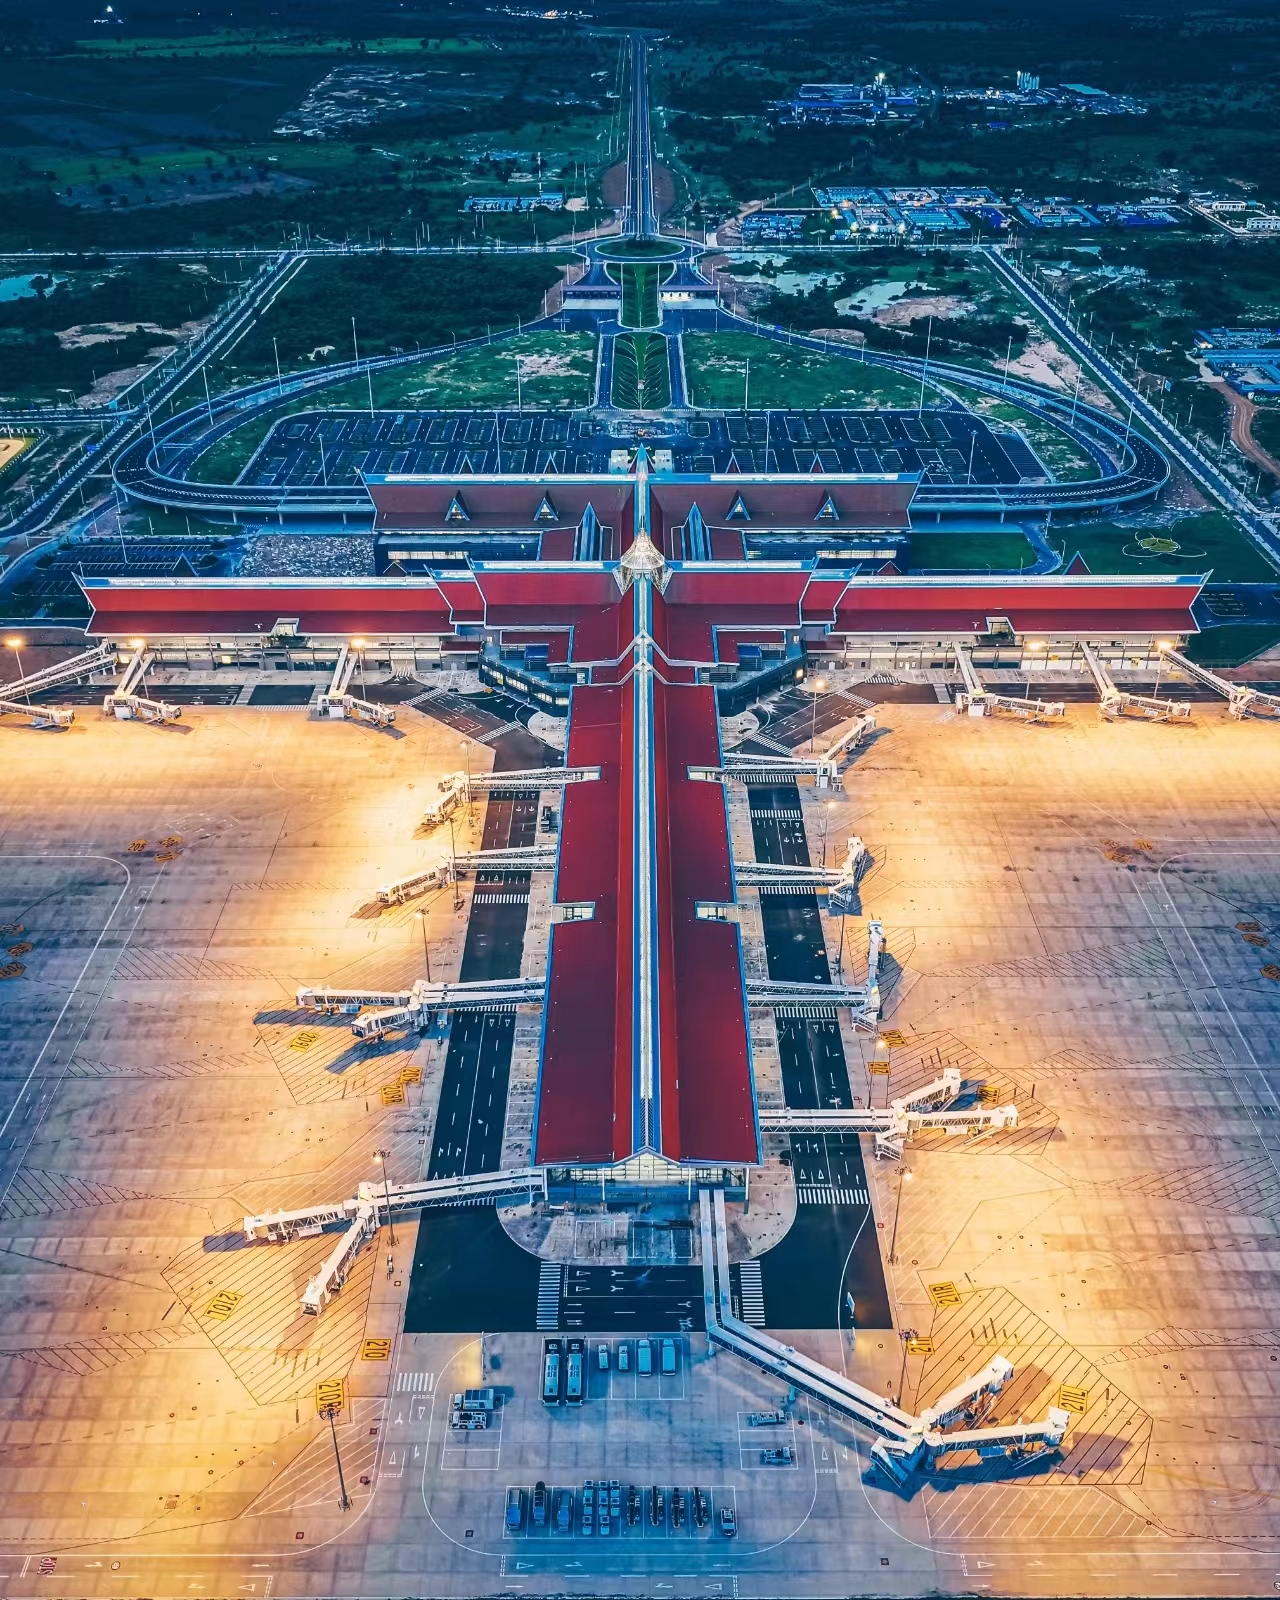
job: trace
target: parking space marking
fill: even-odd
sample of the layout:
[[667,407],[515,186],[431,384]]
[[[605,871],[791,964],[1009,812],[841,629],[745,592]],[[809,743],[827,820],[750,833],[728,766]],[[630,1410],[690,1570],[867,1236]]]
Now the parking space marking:
[[[751,1426],[746,1420],[750,1413],[739,1410],[737,1420],[740,1469],[744,1471],[768,1471],[799,1470],[799,1449],[794,1419],[790,1419],[783,1425]],[[792,1460],[788,1463],[767,1463],[762,1460],[764,1451],[785,1448],[791,1448]]]

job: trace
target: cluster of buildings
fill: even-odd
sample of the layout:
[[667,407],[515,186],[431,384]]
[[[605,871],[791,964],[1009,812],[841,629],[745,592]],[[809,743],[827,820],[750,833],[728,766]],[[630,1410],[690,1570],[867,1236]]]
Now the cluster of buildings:
[[1195,351],[1207,367],[1238,392],[1250,398],[1274,398],[1280,396],[1280,328],[1260,327],[1198,329],[1195,335]]
[[989,113],[1051,111],[1109,116],[1146,114],[1147,106],[1130,96],[1115,94],[1084,83],[1067,83],[1042,87],[1038,74],[1019,71],[1013,88],[1001,86],[951,87],[942,90],[941,100],[954,104],[968,104]]
[[881,72],[869,83],[803,83],[792,98],[772,103],[776,121],[782,124],[865,125],[880,121],[915,117],[933,101],[932,91],[916,86],[901,88],[889,84]]
[[535,210],[558,211],[564,209],[564,192],[556,190],[541,190],[528,194],[482,195],[468,195],[462,209],[471,213],[513,213],[530,212]]
[[1253,238],[1263,235],[1280,233],[1280,216],[1269,206],[1258,200],[1208,193],[1192,194],[1188,208],[1197,215],[1236,237]]
[[813,189],[818,205],[830,211],[832,220],[842,224],[832,235],[838,240],[859,235],[943,235],[949,233],[967,234],[976,219],[996,228],[1006,225],[995,194],[987,188],[874,188],[829,186]]
[[1005,201],[987,187],[925,187],[879,188],[847,186],[814,187],[814,209],[760,210],[745,217],[739,226],[742,243],[799,243],[815,214],[834,225],[827,236],[834,242],[909,240],[914,243],[969,235],[976,224],[1001,232],[1015,226],[1039,230],[1094,229],[1098,228],[1153,229],[1186,227],[1191,222],[1190,209],[1166,197],[1152,196],[1139,201],[1084,205],[1062,195],[1036,199],[1017,196]]

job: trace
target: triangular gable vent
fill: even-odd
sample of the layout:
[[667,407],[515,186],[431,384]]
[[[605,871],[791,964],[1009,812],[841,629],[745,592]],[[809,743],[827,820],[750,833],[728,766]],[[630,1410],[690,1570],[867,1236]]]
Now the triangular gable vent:
[[825,498],[815,517],[815,522],[838,522],[840,519],[838,511],[831,496],[828,494]]
[[471,519],[460,494],[455,494],[451,500],[445,516],[446,522],[455,524],[460,523],[469,523]]
[[558,514],[549,496],[544,494],[533,519],[537,522],[554,522],[558,520]]
[[726,521],[751,521],[750,513],[742,497],[737,495],[726,516]]

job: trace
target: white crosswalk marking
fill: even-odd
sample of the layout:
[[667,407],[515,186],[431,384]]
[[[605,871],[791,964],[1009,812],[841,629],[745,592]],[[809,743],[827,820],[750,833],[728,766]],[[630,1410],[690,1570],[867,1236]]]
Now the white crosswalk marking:
[[742,1319],[751,1326],[764,1327],[765,1323],[761,1268],[758,1260],[750,1260],[742,1263],[739,1269],[741,1310]]
[[824,1185],[807,1185],[799,1184],[796,1189],[799,1204],[820,1205],[837,1205],[851,1207],[866,1207],[868,1203],[867,1192],[861,1188],[840,1188]]
[[435,1373],[416,1371],[400,1371],[396,1377],[395,1392],[420,1393],[430,1393],[434,1391]]
[[536,1327],[540,1330],[553,1330],[558,1329],[563,1268],[559,1265],[542,1261],[540,1265],[536,1315]]

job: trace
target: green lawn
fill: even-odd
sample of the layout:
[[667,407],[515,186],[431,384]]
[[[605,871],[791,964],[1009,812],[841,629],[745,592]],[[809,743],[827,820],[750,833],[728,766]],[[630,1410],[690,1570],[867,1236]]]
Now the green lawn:
[[953,532],[941,530],[913,530],[910,542],[911,571],[927,569],[961,569],[1007,571],[1015,572],[1034,563],[1037,554],[1023,535],[1014,529],[1001,529],[981,532]]
[[[374,408],[430,409],[460,407],[516,406],[518,398],[524,405],[541,407],[586,406],[592,401],[597,341],[591,332],[524,334],[422,365],[413,363],[372,375]],[[307,408],[366,408],[369,397],[368,380],[363,377],[343,383],[312,399]],[[517,395],[517,362],[521,373]]]
[[1280,642],[1280,627],[1251,624],[1227,624],[1209,629],[1189,639],[1186,653],[1190,659],[1208,667],[1231,667],[1244,665],[1261,652]]
[[1260,408],[1254,414],[1251,431],[1253,439],[1258,446],[1276,459],[1280,461],[1280,407]]
[[[1260,582],[1274,581],[1280,576],[1233,521],[1222,512],[1212,511],[1180,519],[1176,524],[1147,528],[1106,523],[1055,526],[1050,531],[1050,543],[1063,550],[1068,559],[1078,551],[1093,573],[1132,573],[1137,572],[1195,574],[1211,571],[1215,581]],[[1177,541],[1179,551],[1165,554],[1144,552],[1138,542],[1148,535]]]
[[744,404],[745,363],[750,362],[749,402],[752,408],[811,409],[824,406],[864,409],[887,407],[913,408],[919,402],[920,383],[896,373],[860,361],[792,348],[745,333],[696,333],[682,338],[691,404],[712,409],[740,409]]

